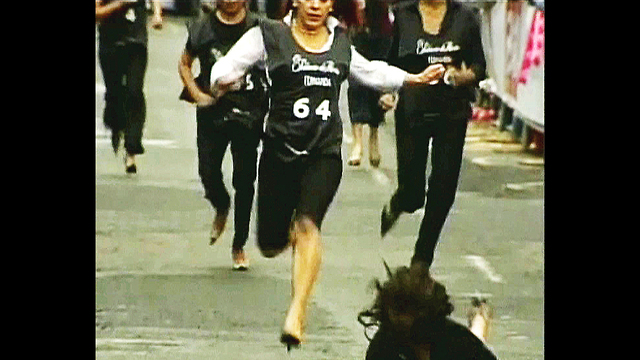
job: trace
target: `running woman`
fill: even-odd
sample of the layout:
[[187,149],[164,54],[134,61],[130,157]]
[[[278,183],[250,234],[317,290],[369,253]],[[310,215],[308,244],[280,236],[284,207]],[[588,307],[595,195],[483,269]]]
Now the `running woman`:
[[[106,90],[103,120],[106,128],[110,129],[112,147],[116,154],[118,150],[123,136],[124,137],[125,157],[125,170],[127,174],[137,174],[135,157],[145,152],[142,142],[143,129],[146,118],[146,102],[143,89],[148,57],[148,38],[147,23],[148,17],[145,0],[95,0],[95,16],[99,31],[99,59]],[[162,8],[159,0],[152,0],[153,12],[150,25],[156,29],[162,28]]]
[[[474,89],[485,76],[486,64],[481,40],[479,19],[470,7],[453,0],[411,0],[396,4],[394,11],[394,36],[388,62],[409,72],[437,64],[446,66],[446,74],[431,87],[401,89],[395,113],[396,119],[397,170],[398,187],[381,213],[381,236],[385,235],[394,225],[402,212],[411,213],[424,206],[425,208],[411,263],[419,263],[427,268],[431,266],[434,256],[434,251],[447,216],[455,200],[468,121],[471,116],[471,103],[474,97]],[[426,167],[430,151],[432,164],[426,191]]]
[[[217,0],[214,5],[204,4],[202,14],[188,26],[188,39],[179,63],[179,73],[185,87],[180,99],[196,103],[198,107],[196,112],[199,173],[205,192],[205,197],[216,211],[211,230],[210,245],[214,244],[224,231],[231,204],[231,199],[223,181],[221,166],[227,148],[231,143],[231,153],[233,161],[234,213],[234,236],[232,246],[233,270],[246,270],[249,265],[244,249],[248,237],[257,168],[257,152],[262,126],[267,109],[266,79],[264,70],[253,66],[243,79],[240,90],[231,92],[220,99],[213,105],[209,82],[211,68],[216,61],[221,58],[246,31],[257,24],[258,18],[247,9],[247,0]],[[192,66],[195,59],[199,60],[201,72],[197,78],[193,77]]]
[[321,225],[327,210],[338,188],[342,175],[341,143],[342,139],[342,125],[338,109],[339,87],[349,75],[364,84],[381,90],[394,91],[405,85],[424,85],[442,76],[445,68],[441,65],[432,66],[417,74],[411,74],[380,61],[368,61],[354,49],[336,17],[348,22],[352,13],[347,1],[323,0],[291,0],[288,5],[292,8],[291,16],[283,21],[265,20],[247,32],[226,55],[213,66],[211,75],[212,93],[216,99],[224,93],[256,63],[266,63],[270,102],[258,172],[257,235],[258,246],[265,257],[272,258],[284,251],[289,245],[293,247],[292,298],[283,327],[281,340],[287,347],[299,345],[303,338],[307,307],[321,264]]

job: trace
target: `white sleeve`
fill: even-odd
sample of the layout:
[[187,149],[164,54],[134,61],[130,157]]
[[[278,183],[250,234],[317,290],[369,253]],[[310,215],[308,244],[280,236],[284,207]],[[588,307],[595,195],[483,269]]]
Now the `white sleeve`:
[[255,26],[247,31],[232,47],[225,56],[216,61],[211,70],[210,82],[212,85],[218,82],[227,84],[232,83],[242,78],[251,66],[257,64],[263,66],[266,54],[262,34],[259,26]]
[[388,64],[383,61],[370,61],[357,52],[353,46],[351,47],[352,53],[350,67],[350,76],[364,85],[380,91],[389,92],[397,91],[401,88],[408,73],[403,70]]

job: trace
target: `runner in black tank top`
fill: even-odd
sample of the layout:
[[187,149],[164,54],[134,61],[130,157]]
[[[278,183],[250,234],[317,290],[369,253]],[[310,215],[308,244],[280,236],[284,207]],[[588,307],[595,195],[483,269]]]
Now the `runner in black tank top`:
[[[207,104],[211,101],[209,80],[212,66],[218,59],[223,57],[241,36],[247,31],[258,24],[258,17],[247,9],[246,0],[218,0],[213,7],[189,23],[187,42],[180,61],[179,72],[185,86],[179,98],[198,104],[196,114],[197,130],[198,170],[205,192],[205,196],[215,210],[210,237],[210,245],[214,244],[224,231],[231,206],[231,198],[223,180],[222,165],[227,148],[230,147],[233,164],[232,184],[235,191],[233,200],[234,214],[234,235],[232,245],[233,268],[237,270],[246,270],[249,264],[244,248],[249,235],[251,213],[255,190],[254,185],[257,174],[258,147],[264,119],[268,105],[266,90],[266,81],[264,69],[254,67],[247,72],[238,91],[229,92],[213,105]],[[192,65],[195,59],[199,61],[200,73],[196,79],[192,76]]]
[[350,44],[342,28],[336,27],[335,32],[334,43],[328,51],[318,54],[307,52],[296,43],[288,26],[281,22],[265,20],[261,25],[267,56],[267,69],[271,85],[270,89],[271,107],[265,132],[268,140],[278,151],[278,155],[284,160],[291,160],[300,156],[335,155],[339,156],[342,137],[342,122],[339,114],[338,101],[340,86],[347,76],[351,57]]
[[321,265],[321,246],[320,229],[327,210],[338,189],[342,174],[341,144],[342,126],[338,109],[339,86],[349,75],[371,87],[394,91],[405,85],[423,85],[442,76],[445,69],[441,66],[429,67],[419,74],[410,74],[382,62],[369,62],[354,50],[336,18],[327,15],[335,4],[334,15],[341,15],[342,6],[347,3],[330,0],[299,0],[291,17],[290,24],[266,20],[246,33],[227,54],[213,66],[211,75],[212,93],[216,99],[222,94],[255,63],[265,62],[269,84],[270,109],[265,124],[264,145],[259,164],[257,214],[257,242],[264,256],[273,257],[285,250],[290,244],[293,248],[292,297],[280,340],[288,346],[297,345],[302,341],[307,307]]

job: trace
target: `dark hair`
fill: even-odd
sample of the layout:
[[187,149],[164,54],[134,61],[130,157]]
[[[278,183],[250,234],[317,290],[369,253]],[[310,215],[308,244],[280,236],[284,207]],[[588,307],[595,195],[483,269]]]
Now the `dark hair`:
[[376,33],[391,34],[392,30],[392,24],[388,15],[389,10],[392,0],[366,0],[365,3],[364,15],[365,19],[365,25]]
[[412,331],[413,340],[417,342],[429,341],[441,327],[446,317],[452,313],[454,308],[449,299],[445,287],[430,276],[428,269],[417,266],[411,268],[404,266],[396,269],[393,274],[387,269],[390,278],[382,284],[377,278],[373,283],[377,294],[372,307],[359,313],[358,320],[365,328],[365,336],[370,340],[367,334],[367,329],[374,326],[391,328],[388,314],[390,309],[402,313],[409,313],[414,315],[416,320]]
[[[347,26],[360,25],[360,21],[357,12],[357,0],[333,0],[334,2],[333,11],[329,14],[344,22]],[[282,19],[288,12],[288,11],[293,9],[293,0],[281,0],[287,5],[281,7],[280,14],[278,14],[277,18]]]

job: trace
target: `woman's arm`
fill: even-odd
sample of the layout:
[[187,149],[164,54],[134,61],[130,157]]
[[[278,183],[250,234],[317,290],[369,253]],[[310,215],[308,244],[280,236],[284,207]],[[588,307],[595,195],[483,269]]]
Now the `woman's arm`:
[[186,49],[182,54],[179,63],[178,69],[180,77],[186,89],[194,100],[197,105],[204,107],[213,104],[213,98],[208,94],[207,94],[200,89],[196,82],[192,72],[192,66],[194,59]]
[[135,4],[135,1],[127,0],[121,0],[113,1],[105,5],[103,0],[95,0],[95,13],[96,23],[110,17],[114,13],[132,6]]
[[427,84],[433,81],[437,80],[443,76],[445,69],[442,64],[431,65],[419,74],[411,74],[397,67],[390,65],[383,61],[369,61],[361,55],[352,46],[352,57],[350,67],[350,74],[358,81],[366,86],[385,92],[391,92],[399,90],[402,86],[420,85]]
[[466,36],[467,40],[463,54],[463,65],[459,68],[453,67],[449,67],[445,76],[445,80],[455,86],[475,86],[486,77],[486,61],[481,38],[481,32],[479,20],[476,15],[470,15],[468,21],[467,34]]
[[255,26],[247,31],[233,46],[224,57],[220,59],[213,65],[210,78],[211,90],[215,101],[225,93],[232,90],[243,81],[245,73],[254,65],[264,61],[265,59],[265,50],[262,33],[259,26]]

